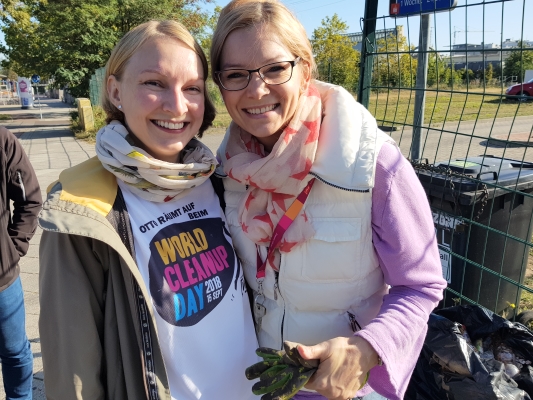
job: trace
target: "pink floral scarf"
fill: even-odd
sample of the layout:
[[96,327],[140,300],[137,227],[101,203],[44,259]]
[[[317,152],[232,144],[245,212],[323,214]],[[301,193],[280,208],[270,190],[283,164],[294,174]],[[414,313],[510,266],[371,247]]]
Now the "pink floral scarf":
[[[223,163],[225,173],[231,178],[250,187],[239,207],[239,221],[246,236],[258,245],[268,245],[275,227],[288,208],[312,177],[309,172],[314,161],[317,147],[322,114],[322,106],[319,91],[311,84],[308,91],[301,96],[294,115],[288,126],[285,128],[270,154],[266,155],[263,147],[256,138],[233,123],[229,126],[229,136]],[[314,230],[304,210],[296,218],[285,234],[279,247],[280,252],[289,252],[294,246],[307,240],[314,234]]]

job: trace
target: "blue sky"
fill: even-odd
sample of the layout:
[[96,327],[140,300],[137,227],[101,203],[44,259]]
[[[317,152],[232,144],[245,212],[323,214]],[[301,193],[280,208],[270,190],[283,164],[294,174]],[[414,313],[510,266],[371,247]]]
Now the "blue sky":
[[[531,23],[533,14],[533,0],[516,0],[494,3],[494,0],[485,0],[486,5],[475,5],[484,2],[484,0],[458,0],[458,6],[454,11],[432,14],[432,45],[440,50],[444,50],[453,45],[454,35],[456,44],[467,43],[500,43],[507,39],[518,40],[522,38],[522,17],[525,8],[526,22],[524,26],[523,39],[533,40],[533,24]],[[320,26],[323,18],[327,16],[332,17],[335,13],[349,25],[349,32],[361,32],[360,20],[364,15],[365,0],[281,0],[297,17],[301,21],[310,38],[314,29]],[[411,43],[418,45],[418,29],[420,17],[416,16],[396,19],[388,17],[389,11],[389,0],[378,0],[378,29],[395,27],[395,24],[404,26],[404,31]],[[215,0],[217,5],[225,6],[230,0]],[[209,10],[215,6],[208,6]]]
[[[531,23],[533,14],[533,0],[514,0],[499,2],[492,0],[458,0],[458,6],[454,11],[437,13],[432,18],[431,45],[442,52],[455,43],[460,44],[466,42],[476,44],[483,42],[488,43],[500,43],[507,39],[518,40],[522,39],[533,40],[533,24]],[[320,26],[322,19],[327,16],[332,17],[335,13],[349,25],[349,32],[361,32],[360,21],[364,14],[364,0],[281,0],[285,5],[294,12],[305,28],[310,38],[314,29]],[[418,36],[419,16],[395,19],[388,17],[389,0],[377,0],[378,4],[378,29],[395,27],[395,24],[403,25],[405,34],[413,45],[418,45]],[[225,6],[230,0],[215,0],[218,5]],[[209,10],[214,9],[214,4],[209,4],[204,7]],[[528,15],[522,29],[523,14]],[[0,41],[3,41],[3,34],[0,33]]]

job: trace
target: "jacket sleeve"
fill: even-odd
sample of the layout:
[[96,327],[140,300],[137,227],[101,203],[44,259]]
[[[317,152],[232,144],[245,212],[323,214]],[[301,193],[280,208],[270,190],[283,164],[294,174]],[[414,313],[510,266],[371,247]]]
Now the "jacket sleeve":
[[40,266],[39,285],[40,311],[39,326],[47,400],[76,399],[106,399],[104,381],[105,377],[103,353],[105,274],[97,246],[105,246],[97,241],[85,237],[44,231],[40,245]]
[[442,297],[442,293],[446,283],[442,276],[442,272],[431,212],[423,189],[412,167],[396,146],[385,143],[379,153],[376,171],[376,184],[372,194],[372,216],[373,242],[386,283],[390,286],[389,293],[385,296],[378,316],[356,334],[367,340],[382,358],[384,365],[372,368],[369,381],[371,387],[390,400],[402,399],[424,342],[429,315]]
[[9,136],[6,142],[7,172],[8,175],[6,179],[8,198],[13,201],[14,206],[12,219],[8,227],[8,233],[17,251],[21,257],[27,253],[30,240],[35,232],[37,225],[37,217],[42,205],[42,198],[38,181],[34,170],[18,139],[10,131],[4,130]]

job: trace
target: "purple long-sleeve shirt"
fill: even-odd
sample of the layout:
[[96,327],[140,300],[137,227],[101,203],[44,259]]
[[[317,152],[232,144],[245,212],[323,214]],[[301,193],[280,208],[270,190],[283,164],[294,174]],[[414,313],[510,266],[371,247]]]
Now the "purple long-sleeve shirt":
[[[389,400],[402,400],[412,372],[422,347],[427,329],[427,322],[429,315],[441,298],[446,282],[442,277],[442,272],[431,212],[423,189],[411,165],[402,155],[397,147],[385,142],[379,153],[376,166],[375,185],[372,194],[372,220],[373,242],[386,283],[391,286],[388,294],[384,297],[382,306],[377,317],[355,335],[362,337],[371,344],[383,361],[384,366],[372,368],[367,386],[358,392],[356,396],[364,396],[374,390]],[[295,400],[322,400],[325,398],[315,393],[301,392],[295,396]]]

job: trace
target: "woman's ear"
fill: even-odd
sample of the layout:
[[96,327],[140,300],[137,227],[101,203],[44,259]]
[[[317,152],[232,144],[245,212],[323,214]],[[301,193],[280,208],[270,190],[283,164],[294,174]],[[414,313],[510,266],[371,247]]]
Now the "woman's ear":
[[107,90],[108,96],[111,102],[117,107],[119,106],[121,101],[120,98],[121,98],[120,93],[120,83],[113,74],[108,77],[107,84]]
[[302,81],[301,85],[300,90],[301,93],[305,93],[309,87],[311,80],[311,70],[309,65],[307,62],[303,62],[299,65],[301,65],[302,71]]

